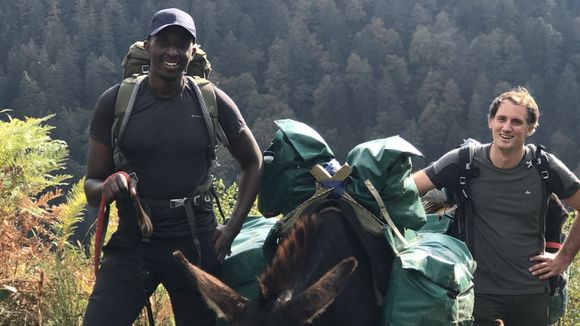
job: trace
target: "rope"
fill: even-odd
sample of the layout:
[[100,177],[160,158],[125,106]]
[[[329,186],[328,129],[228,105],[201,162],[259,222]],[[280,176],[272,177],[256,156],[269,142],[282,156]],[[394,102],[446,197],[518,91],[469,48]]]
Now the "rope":
[[101,196],[101,199],[97,219],[96,231],[95,235],[94,254],[93,261],[95,278],[98,274],[100,265],[100,259],[102,247],[102,244],[104,236],[105,214],[105,208],[107,204],[104,196]]

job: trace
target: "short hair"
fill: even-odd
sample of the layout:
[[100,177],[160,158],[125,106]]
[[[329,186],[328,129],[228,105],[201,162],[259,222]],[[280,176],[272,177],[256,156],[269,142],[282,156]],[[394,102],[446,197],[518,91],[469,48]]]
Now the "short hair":
[[533,127],[531,134],[533,134],[539,125],[539,121],[540,113],[537,103],[527,89],[521,86],[518,86],[508,91],[503,93],[494,99],[490,106],[488,115],[488,119],[494,118],[501,103],[502,103],[506,100],[509,100],[513,103],[525,107],[527,111],[527,115],[526,122]]

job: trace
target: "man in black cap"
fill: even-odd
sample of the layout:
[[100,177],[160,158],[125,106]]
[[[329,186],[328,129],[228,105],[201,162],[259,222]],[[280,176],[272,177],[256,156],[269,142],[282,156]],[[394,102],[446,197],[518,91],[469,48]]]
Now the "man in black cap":
[[[239,196],[230,220],[225,226],[218,226],[207,191],[200,192],[201,185],[208,185],[208,173],[211,163],[208,153],[210,138],[202,109],[202,103],[196,94],[196,86],[184,73],[195,52],[196,29],[192,17],[181,10],[172,8],[159,11],[152,18],[144,46],[150,57],[149,72],[138,88],[133,106],[118,146],[113,146],[111,139],[116,97],[120,86],[116,85],[105,91],[98,100],[91,125],[85,185],[85,192],[89,202],[96,207],[102,199],[108,203],[116,200],[119,216],[119,226],[104,249],[104,258],[84,318],[84,325],[131,325],[158,285],[162,283],[169,293],[177,325],[213,325],[215,318],[172,255],[173,251],[181,250],[191,262],[199,261],[203,269],[214,273],[229,252],[232,241],[239,232],[256,196],[262,171],[261,153],[255,140],[234,102],[221,90],[214,86],[219,122],[229,143],[228,150],[240,165]],[[152,235],[144,240],[137,223],[135,195],[139,197],[139,202],[149,209],[153,230]],[[137,178],[128,178],[126,173],[116,173],[127,168],[114,163],[113,148],[119,148]],[[192,209],[195,217],[193,225],[188,222],[188,207]]]

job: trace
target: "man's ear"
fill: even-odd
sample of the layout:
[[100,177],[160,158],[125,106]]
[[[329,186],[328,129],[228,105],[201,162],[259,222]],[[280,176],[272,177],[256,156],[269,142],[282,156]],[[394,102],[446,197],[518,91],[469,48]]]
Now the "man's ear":
[[533,134],[535,130],[535,126],[529,126],[527,131],[527,135],[528,137],[532,135]]
[[148,39],[144,41],[143,46],[146,53],[149,54],[149,48],[150,42],[149,44],[149,39]]

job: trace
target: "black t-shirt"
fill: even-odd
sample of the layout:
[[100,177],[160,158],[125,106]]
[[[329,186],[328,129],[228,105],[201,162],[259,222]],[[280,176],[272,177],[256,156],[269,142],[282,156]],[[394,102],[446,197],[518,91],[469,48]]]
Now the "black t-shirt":
[[[208,145],[209,137],[195,92],[189,83],[185,83],[181,91],[168,98],[160,97],[153,92],[145,78],[140,89],[132,112],[120,142],[120,147],[127,160],[139,178],[137,190],[141,198],[154,199],[172,199],[186,197],[207,179],[209,166]],[[227,137],[230,141],[236,138],[246,125],[244,120],[234,102],[222,91],[215,87],[218,110],[218,119]],[[111,103],[103,103],[95,110],[90,130],[90,136],[98,142],[111,146],[111,130],[114,118],[114,103],[111,96]],[[173,209],[168,217],[167,212],[157,211],[152,208],[152,218],[155,234],[169,233],[174,234],[187,234],[189,230],[183,209]],[[204,221],[197,220],[197,227],[201,229],[215,222],[212,216]],[[112,91],[117,92],[119,86],[117,84]]]

